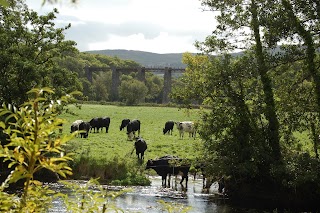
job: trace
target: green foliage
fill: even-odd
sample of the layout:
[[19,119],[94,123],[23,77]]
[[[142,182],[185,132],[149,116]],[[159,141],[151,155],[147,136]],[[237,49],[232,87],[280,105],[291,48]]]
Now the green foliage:
[[[0,101],[17,105],[21,104],[27,100],[27,92],[34,87],[49,87],[56,88],[57,92],[55,95],[65,94],[80,88],[76,77],[64,69],[58,68],[54,60],[66,54],[74,51],[75,42],[71,41],[66,41],[64,35],[64,31],[68,29],[70,25],[63,28],[56,28],[54,21],[58,12],[55,10],[43,16],[39,16],[36,12],[29,10],[27,6],[21,0],[16,1],[11,1],[9,7],[0,7],[1,18],[0,33],[0,52],[1,56],[0,69],[0,83],[1,87],[0,92]],[[63,81],[61,76],[64,77]]]
[[65,194],[59,194],[59,196],[63,197],[64,202],[67,208],[67,212],[84,212],[82,213],[91,212],[102,212],[102,213],[111,211],[118,212],[124,212],[116,206],[115,199],[119,196],[128,191],[130,191],[130,189],[123,190],[119,191],[112,191],[102,187],[99,183],[97,179],[91,179],[84,184],[75,183],[68,181],[61,181],[67,188],[71,189],[74,193],[72,198]]
[[141,102],[144,102],[147,94],[148,89],[144,84],[144,83],[134,79],[130,80],[126,80],[122,81],[120,86],[119,89],[119,95],[121,100],[127,104],[125,105],[135,105]]
[[14,183],[20,180],[24,181],[23,191],[20,199],[12,203],[6,202],[9,208],[15,209],[20,212],[32,212],[46,209],[50,206],[52,199],[51,195],[53,192],[46,187],[43,187],[41,182],[37,181],[34,177],[35,173],[45,168],[59,174],[62,178],[72,174],[71,168],[69,167],[67,162],[71,160],[70,154],[65,154],[64,147],[66,144],[74,135],[55,136],[54,132],[58,132],[59,126],[65,121],[57,117],[60,112],[59,104],[69,102],[71,96],[62,97],[60,100],[54,101],[47,98],[54,92],[50,89],[44,88],[42,89],[34,89],[27,93],[31,98],[17,109],[11,105],[3,105],[0,111],[0,116],[6,117],[5,122],[1,121],[0,125],[4,133],[8,135],[9,143],[1,145],[0,150],[0,157],[5,162],[9,162],[8,167],[12,171],[0,188],[1,196],[4,196],[3,191],[10,183]]

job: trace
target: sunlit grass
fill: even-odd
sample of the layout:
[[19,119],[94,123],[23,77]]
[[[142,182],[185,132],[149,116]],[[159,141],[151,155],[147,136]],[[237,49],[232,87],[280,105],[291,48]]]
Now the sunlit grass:
[[[68,121],[63,128],[64,133],[70,133],[70,124],[74,121],[80,119],[85,121],[89,121],[95,117],[109,116],[111,120],[108,134],[104,128],[102,132],[96,133],[89,133],[88,138],[75,138],[70,142],[69,151],[75,153],[74,158],[77,162],[82,155],[94,162],[94,166],[102,166],[114,161],[114,158],[132,160],[136,160],[136,155],[134,149],[134,142],[127,140],[126,130],[121,131],[119,129],[122,119],[126,118],[133,119],[139,119],[141,122],[141,136],[146,140],[148,147],[145,153],[145,161],[166,155],[174,155],[183,158],[193,159],[197,157],[198,148],[201,143],[199,137],[194,140],[185,135],[185,139],[179,139],[178,131],[175,126],[172,135],[163,135],[163,130],[165,122],[169,120],[180,121],[190,120],[195,121],[200,120],[199,109],[194,109],[187,112],[178,108],[162,107],[144,107],[140,106],[134,107],[106,105],[95,105],[83,104],[80,110],[74,106],[69,106],[70,110],[75,114],[65,114],[61,116]],[[89,165],[83,165],[84,169]]]

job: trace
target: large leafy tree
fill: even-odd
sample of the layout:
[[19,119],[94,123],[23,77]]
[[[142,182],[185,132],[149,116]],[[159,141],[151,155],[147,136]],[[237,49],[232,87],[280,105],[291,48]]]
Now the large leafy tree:
[[[265,196],[279,196],[288,190],[292,190],[295,194],[295,199],[299,200],[299,194],[295,190],[305,193],[309,191],[313,193],[318,190],[316,182],[318,176],[313,170],[314,161],[307,155],[302,157],[293,153],[300,150],[291,151],[293,147],[280,148],[281,142],[286,141],[289,146],[294,141],[292,131],[301,130],[309,124],[312,136],[316,141],[318,122],[314,113],[318,111],[316,90],[317,58],[313,49],[317,47],[317,30],[318,25],[315,20],[308,24],[312,18],[311,14],[317,14],[316,9],[308,15],[309,19],[302,15],[304,10],[299,9],[299,1],[276,1],[242,0],[237,1],[203,0],[203,5],[216,12],[218,24],[212,35],[208,36],[204,42],[198,42],[197,46],[205,54],[194,57],[190,56],[184,57],[188,66],[186,74],[180,83],[182,89],[174,91],[173,96],[180,101],[190,104],[196,100],[210,105],[212,109],[210,113],[204,113],[200,132],[204,142],[204,156],[209,163],[210,173],[214,175],[226,174],[231,175],[232,195],[238,194],[238,197],[250,197],[250,192],[261,190]],[[290,44],[302,42],[295,48],[291,45],[279,51],[275,48],[278,43],[285,41]],[[232,58],[226,54],[236,49],[242,49],[247,50],[238,58]],[[218,57],[205,53],[223,53]],[[314,202],[316,197],[312,195],[308,201]],[[308,3],[316,8],[319,3]],[[307,189],[303,188],[305,184],[312,186]],[[305,32],[314,29],[308,36]],[[299,17],[305,18],[303,22],[299,21]],[[305,23],[303,31],[301,28],[301,23]],[[308,170],[301,169],[308,164]],[[181,90],[187,90],[188,94],[184,94]],[[314,36],[310,43],[310,35]]]
[[[320,5],[319,1],[283,0],[277,1],[265,1],[266,5],[273,10],[263,10],[261,18],[265,30],[264,32],[268,46],[274,46],[284,41],[286,45],[282,45],[280,52],[274,55],[273,62],[279,62],[286,67],[295,67],[299,64],[300,69],[289,69],[288,76],[297,76],[294,81],[287,79],[293,83],[290,85],[286,84],[291,92],[292,97],[283,97],[284,93],[279,93],[279,97],[281,97],[284,104],[282,104],[282,110],[287,112],[288,125],[291,130],[310,130],[314,144],[315,151],[317,155],[318,134],[320,133],[319,127],[320,115],[320,85],[319,62],[316,53],[319,48],[320,12]],[[297,94],[292,92],[297,90]],[[297,98],[294,101],[293,97]],[[288,102],[289,99],[292,103]],[[301,95],[303,93],[306,95]]]
[[55,10],[44,16],[40,16],[35,12],[29,9],[22,1],[11,1],[9,7],[4,7],[0,6],[0,53],[1,57],[0,66],[0,101],[18,105],[24,102],[27,98],[25,94],[32,88],[38,86],[49,86],[57,89],[59,94],[65,92],[69,92],[80,88],[75,75],[73,75],[65,69],[58,68],[54,60],[56,58],[62,57],[67,54],[75,50],[74,46],[76,42],[70,41],[66,41],[63,32],[70,27],[70,25],[63,28],[56,28],[54,22],[57,11]]
[[212,35],[207,37],[206,41],[199,45],[201,49],[209,51],[227,51],[247,47],[252,47],[255,52],[255,56],[256,66],[252,68],[259,72],[259,78],[263,87],[264,109],[263,113],[268,123],[266,127],[267,138],[265,142],[272,148],[271,156],[277,161],[281,160],[280,144],[279,127],[279,123],[276,112],[275,100],[272,88],[272,85],[270,77],[267,72],[270,68],[266,62],[266,55],[261,34],[260,11],[262,1],[256,0],[226,1],[218,0],[203,0],[202,4],[210,9],[210,10],[219,11],[217,18],[218,24],[217,29],[213,31]]

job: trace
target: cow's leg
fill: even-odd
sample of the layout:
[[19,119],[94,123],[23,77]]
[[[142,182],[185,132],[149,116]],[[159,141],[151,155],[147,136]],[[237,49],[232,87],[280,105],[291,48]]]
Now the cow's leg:
[[171,176],[171,174],[169,174],[168,181],[168,188],[170,188]]
[[181,186],[185,178],[186,182],[186,189],[187,187],[188,179],[188,175],[184,175],[183,174],[182,179],[180,182]]
[[163,175],[162,178],[162,186],[165,187],[166,187],[166,175]]

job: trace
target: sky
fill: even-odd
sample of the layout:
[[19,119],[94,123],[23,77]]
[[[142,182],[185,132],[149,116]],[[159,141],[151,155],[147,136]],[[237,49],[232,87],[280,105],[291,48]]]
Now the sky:
[[71,23],[71,28],[65,32],[66,39],[77,42],[77,47],[80,51],[114,49],[136,50],[157,53],[169,53],[198,52],[194,45],[195,41],[203,41],[214,29],[215,25],[214,14],[210,11],[203,11],[200,0],[78,0],[77,5],[72,5],[66,0],[61,3],[53,4],[46,4],[42,7],[42,0],[25,0],[28,7],[36,11],[40,14],[45,14],[57,8],[59,13],[55,22],[57,27],[61,27]]

